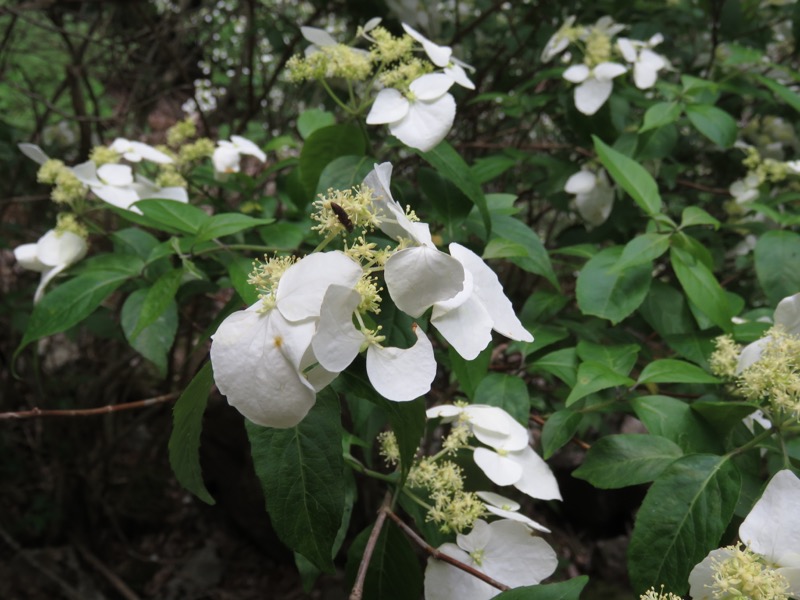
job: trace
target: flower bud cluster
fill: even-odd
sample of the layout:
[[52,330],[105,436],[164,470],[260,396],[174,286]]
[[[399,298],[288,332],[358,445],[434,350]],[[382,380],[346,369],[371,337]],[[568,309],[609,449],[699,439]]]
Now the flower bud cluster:
[[400,452],[399,447],[395,433],[391,429],[378,434],[377,439],[379,446],[379,453],[383,458],[386,464],[392,466],[398,465],[400,461]]
[[313,80],[341,78],[351,82],[361,82],[369,77],[373,69],[370,54],[343,44],[336,44],[321,47],[316,51],[304,57],[296,54],[286,63],[290,81],[297,83]]

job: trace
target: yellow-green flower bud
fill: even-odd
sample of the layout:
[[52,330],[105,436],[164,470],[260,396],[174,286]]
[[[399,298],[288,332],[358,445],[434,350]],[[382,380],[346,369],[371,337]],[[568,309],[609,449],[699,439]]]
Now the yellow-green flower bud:
[[118,163],[120,159],[120,154],[112,149],[105,146],[95,146],[90,153],[90,159],[94,162],[97,167],[99,167],[105,164],[111,164]]
[[393,431],[386,431],[379,434],[377,437],[379,444],[379,454],[383,457],[386,464],[392,466],[397,465],[400,461],[400,452],[398,443],[395,435]]
[[181,187],[186,188],[188,184],[185,178],[175,169],[174,165],[163,165],[160,173],[156,179],[155,183],[160,187]]
[[87,187],[81,183],[73,173],[67,169],[62,169],[57,176],[55,182],[55,186],[51,193],[51,198],[54,202],[62,204],[73,204],[82,200],[86,197],[87,191]]
[[180,146],[189,139],[196,137],[197,133],[196,125],[192,117],[188,117],[184,120],[178,122],[167,130],[167,142],[169,146],[176,148]]
[[386,87],[391,87],[399,90],[408,96],[410,84],[423,75],[434,71],[434,66],[429,61],[416,58],[412,58],[404,62],[399,64],[395,67],[383,73],[380,77],[380,82]]
[[729,335],[718,336],[714,341],[716,348],[710,357],[709,362],[712,373],[717,376],[722,378],[731,379],[735,377],[738,360],[742,348],[734,342],[733,337]]
[[178,162],[182,165],[202,160],[210,157],[214,154],[215,144],[211,139],[205,138],[201,138],[193,142],[182,146],[179,151]]
[[85,226],[80,223],[75,215],[71,213],[60,213],[57,218],[57,223],[55,229],[57,233],[71,232],[85,239],[88,239],[88,231]]
[[371,30],[370,34],[374,43],[370,50],[373,60],[387,64],[397,61],[404,61],[410,59],[414,44],[413,38],[405,34],[399,37],[394,37],[389,31],[379,26]]
[[612,46],[610,37],[603,31],[592,27],[586,41],[586,48],[584,60],[585,64],[590,67],[594,67],[601,63],[609,61],[611,57]]
[[41,183],[52,185],[55,184],[57,178],[60,173],[67,169],[61,160],[55,159],[49,159],[43,164],[42,164],[37,173],[37,181]]

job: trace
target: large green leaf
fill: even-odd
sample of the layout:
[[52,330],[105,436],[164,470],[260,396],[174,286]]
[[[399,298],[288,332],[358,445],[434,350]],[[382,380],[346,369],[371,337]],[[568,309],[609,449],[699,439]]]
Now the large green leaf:
[[628,375],[636,362],[641,347],[637,344],[597,344],[586,340],[582,340],[578,343],[577,350],[577,354],[580,359],[585,362],[594,361],[605,365],[615,372],[621,375]]
[[207,490],[203,481],[199,457],[200,438],[202,429],[202,420],[210,390],[213,384],[212,364],[208,361],[198,372],[181,395],[173,409],[173,427],[168,444],[170,465],[178,481],[188,490],[204,502],[212,505],[216,503]]
[[661,359],[649,363],[642,371],[637,381],[637,385],[644,383],[719,383],[719,379],[715,377],[696,365],[684,361],[673,359]]
[[598,362],[591,361],[582,363],[578,368],[577,381],[566,400],[566,406],[569,406],[588,395],[602,390],[620,386],[631,387],[635,382],[633,380],[616,372],[606,365]]
[[740,474],[728,456],[700,455],[686,456],[675,461],[664,471],[650,488],[638,513],[628,551],[629,571],[634,590],[640,594],[650,587],[663,585],[673,593],[683,594],[687,591],[689,573],[712,549],[716,548],[732,517],[740,492]]
[[167,309],[170,305],[174,305],[175,296],[181,283],[183,275],[183,269],[171,269],[160,276],[146,292],[146,296],[140,307],[135,329],[129,333],[129,339],[134,339],[146,328],[155,322]]
[[273,223],[275,219],[269,218],[255,218],[247,215],[236,213],[223,213],[211,217],[201,225],[197,233],[196,243],[199,243],[228,235],[259,226]]
[[643,133],[649,130],[659,128],[674,122],[679,118],[682,111],[681,105],[674,101],[672,102],[660,102],[652,105],[645,113],[642,126],[639,130],[639,133]]
[[582,591],[590,579],[586,576],[579,576],[564,582],[548,584],[542,584],[517,588],[507,591],[495,596],[495,600],[579,600]]
[[756,273],[758,280],[772,305],[776,305],[782,299],[797,292],[800,288],[800,271],[797,267],[800,262],[800,235],[791,231],[775,230],[761,235],[754,251]]
[[646,214],[653,215],[660,212],[662,203],[657,184],[651,175],[636,161],[613,149],[596,136],[593,136],[595,150],[604,166],[616,183],[620,185],[633,199]]
[[614,265],[618,262],[623,252],[623,247],[616,246],[604,249],[587,262],[578,276],[576,292],[579,307],[584,314],[593,315],[607,319],[617,324],[631,314],[642,302],[646,296],[652,280],[650,263],[630,267],[620,273],[613,270]]
[[755,74],[753,76],[783,100],[796,111],[800,112],[800,95],[785,86],[766,76]]
[[665,234],[655,233],[645,233],[634,238],[629,242],[625,246],[621,256],[612,269],[615,272],[622,272],[631,267],[643,264],[649,263],[658,258],[669,249],[670,241],[670,236]]
[[694,412],[689,404],[676,398],[659,395],[653,395],[631,399],[630,403],[637,417],[643,422],[649,433],[666,438],[680,446],[685,453],[702,452],[716,452],[721,450],[721,442],[718,435],[698,414]]
[[336,158],[326,165],[320,174],[315,194],[326,194],[329,189],[340,190],[347,190],[362,183],[365,177],[375,166],[375,159],[369,156],[359,155],[347,155]]
[[710,270],[700,261],[686,251],[673,247],[671,251],[671,263],[677,277],[688,297],[713,323],[725,331],[730,331],[732,327],[731,319],[733,315],[725,292]]
[[297,118],[297,129],[303,139],[307,139],[313,132],[324,127],[330,126],[335,124],[335,118],[333,114],[327,111],[315,108],[304,110]]
[[569,442],[577,431],[583,418],[582,414],[569,409],[562,409],[550,415],[542,429],[541,440],[543,457],[546,461],[559,449]]
[[350,124],[342,124],[324,127],[317,129],[306,139],[300,154],[298,170],[306,196],[306,201],[311,200],[318,188],[318,183],[323,170],[336,158],[351,155],[361,156],[365,154],[366,144],[363,133],[357,126]]
[[615,489],[653,481],[672,462],[683,455],[681,448],[673,442],[663,437],[646,434],[621,434],[603,437],[593,444],[585,456],[583,464],[573,472],[573,476],[587,481],[595,487],[602,489]]
[[478,386],[474,398],[474,404],[486,404],[502,408],[518,421],[527,427],[530,413],[530,397],[524,380],[515,376],[498,373],[492,373],[485,377]]
[[577,356],[575,348],[565,348],[549,353],[529,366],[529,371],[541,370],[556,376],[570,387],[574,386],[577,380]]
[[541,241],[534,231],[524,223],[513,217],[505,215],[494,216],[493,224],[494,228],[494,234],[497,238],[520,245],[526,249],[526,255],[522,257],[513,257],[509,260],[524,270],[543,276],[558,290],[559,284],[551,263],[549,255]]
[[736,140],[738,133],[738,126],[735,119],[728,113],[723,110],[711,105],[695,104],[686,107],[686,114],[690,122],[700,133],[719,146],[725,148],[730,147]]
[[341,445],[340,407],[337,396],[330,391],[319,394],[315,405],[301,423],[290,429],[263,428],[246,420],[246,425],[256,472],[261,484],[270,518],[276,533],[287,546],[301,554],[323,571],[333,572],[332,551],[345,508],[345,495],[343,475],[344,464]]
[[457,228],[466,218],[470,212],[473,204],[459,188],[451,181],[430,168],[421,168],[418,172],[418,181],[421,189],[432,206],[438,218],[444,224],[448,239],[453,239],[457,237],[458,232]]
[[151,289],[140,289],[130,294],[123,305],[120,317],[120,322],[126,338],[132,347],[140,354],[155,364],[163,378],[167,375],[167,358],[175,337],[178,325],[178,310],[174,298],[169,299],[159,314],[144,327],[140,326],[144,309]]
[[168,233],[181,233],[196,234],[200,229],[211,217],[202,210],[192,205],[173,200],[153,199],[136,201],[135,206],[160,229]]
[[755,403],[737,402],[732,402],[728,400],[717,401],[709,400],[695,401],[691,406],[692,410],[699,414],[718,432],[725,435],[733,428],[741,423],[743,419],[758,410],[759,406]]

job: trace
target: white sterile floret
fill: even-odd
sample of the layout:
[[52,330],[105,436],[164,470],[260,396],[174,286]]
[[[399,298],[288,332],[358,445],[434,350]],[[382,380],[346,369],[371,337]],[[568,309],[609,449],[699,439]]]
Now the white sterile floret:
[[568,46],[570,42],[569,29],[570,31],[577,17],[570,15],[562,25],[549,39],[541,53],[541,62],[548,62],[563,52]]
[[587,169],[583,169],[572,175],[567,181],[564,188],[566,192],[575,195],[575,208],[587,224],[594,226],[599,226],[607,220],[613,208],[614,198],[614,189],[610,184],[604,170],[595,173]]
[[757,173],[748,173],[745,178],[734,181],[729,187],[729,192],[734,198],[737,204],[744,204],[749,202],[758,198],[760,193],[759,188],[761,181]]
[[412,38],[421,44],[428,57],[434,65],[443,69],[444,74],[448,77],[455,83],[468,89],[475,90],[475,85],[468,77],[465,69],[474,69],[470,66],[452,56],[452,49],[448,46],[439,46],[405,23],[402,23],[403,30]]
[[[529,529],[521,523],[511,520],[501,520],[489,523],[479,519],[470,533],[457,535],[456,544],[446,543],[439,547],[439,551],[456,559],[499,582],[512,588],[538,584],[554,572],[557,565],[557,558],[553,549],[540,537],[532,536]],[[500,591],[470,574],[442,561],[430,557],[426,567],[424,588],[426,600],[487,600],[498,595]]]
[[34,303],[39,302],[48,283],[57,275],[86,255],[88,247],[84,238],[70,231],[63,231],[49,230],[34,244],[24,244],[14,248],[14,254],[17,261],[23,268],[41,273],[41,279],[34,296]]
[[218,141],[218,146],[215,150],[212,156],[212,160],[216,173],[221,174],[238,173],[240,170],[240,161],[242,155],[247,155],[255,157],[261,162],[266,162],[266,154],[253,142],[241,136],[231,135],[231,141],[222,140]]
[[[774,324],[781,327],[785,333],[795,336],[800,336],[800,293],[785,298],[780,301],[774,313]],[[747,368],[759,360],[765,348],[772,341],[772,336],[765,336],[746,346],[740,354],[736,369],[736,374],[739,374]]]
[[592,68],[584,64],[570,66],[563,74],[564,79],[579,84],[574,91],[574,99],[576,108],[585,115],[592,115],[596,113],[609,97],[613,89],[613,79],[626,72],[627,68],[619,63],[603,62]]
[[486,509],[493,514],[503,518],[520,522],[532,529],[546,533],[550,533],[550,530],[537,522],[518,512],[521,507],[520,504],[499,494],[493,492],[483,491],[475,492],[479,498],[484,501]]
[[122,138],[116,138],[108,148],[122,155],[127,160],[131,162],[138,162],[146,160],[160,164],[170,164],[174,162],[172,158],[166,154],[147,144]]
[[379,92],[366,119],[367,125],[387,124],[392,134],[408,146],[424,151],[429,151],[442,141],[452,127],[456,110],[455,99],[447,92],[453,83],[453,79],[442,73],[431,73],[420,76],[410,84],[408,98],[395,88],[385,88]]
[[658,72],[668,66],[667,60],[662,56],[652,51],[652,48],[661,43],[664,37],[660,34],[655,34],[646,42],[624,38],[617,39],[617,45],[623,57],[628,63],[633,64],[635,85],[640,89],[647,89],[653,86],[657,80]]
[[473,360],[490,343],[492,329],[516,341],[533,342],[533,337],[521,324],[496,275],[480,257],[460,244],[454,243],[449,245],[450,255],[461,263],[465,272],[465,283],[463,291],[451,299],[433,304],[431,322],[443,336],[464,359]]
[[[800,504],[800,479],[791,470],[785,469],[775,474],[754,506],[739,528],[739,537],[746,548],[744,552],[750,553],[750,560],[758,560],[761,565],[756,565],[755,574],[767,584],[779,589],[783,587],[781,598],[800,596],[800,514],[797,509]],[[744,553],[733,546],[714,550],[700,563],[694,567],[689,576],[690,592],[693,600],[712,600],[724,596],[718,595],[720,585],[731,585],[728,589],[739,598],[742,585],[751,585],[758,582],[720,576],[729,574],[724,568],[727,562]],[[773,593],[770,598],[776,597]]]

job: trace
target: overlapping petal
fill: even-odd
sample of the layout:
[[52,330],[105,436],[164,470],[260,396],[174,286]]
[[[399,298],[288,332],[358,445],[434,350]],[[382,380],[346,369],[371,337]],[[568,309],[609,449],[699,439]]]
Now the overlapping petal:
[[371,383],[377,392],[387,399],[400,402],[413,400],[427,393],[436,374],[436,364],[431,343],[422,329],[414,325],[414,330],[417,340],[414,345],[407,349],[392,347],[384,347],[374,344],[368,348],[366,361],[367,373]]
[[398,308],[412,317],[418,317],[435,303],[452,298],[463,289],[465,275],[461,263],[454,258],[430,246],[418,246],[404,249],[392,255],[386,263],[384,275],[389,293]]

